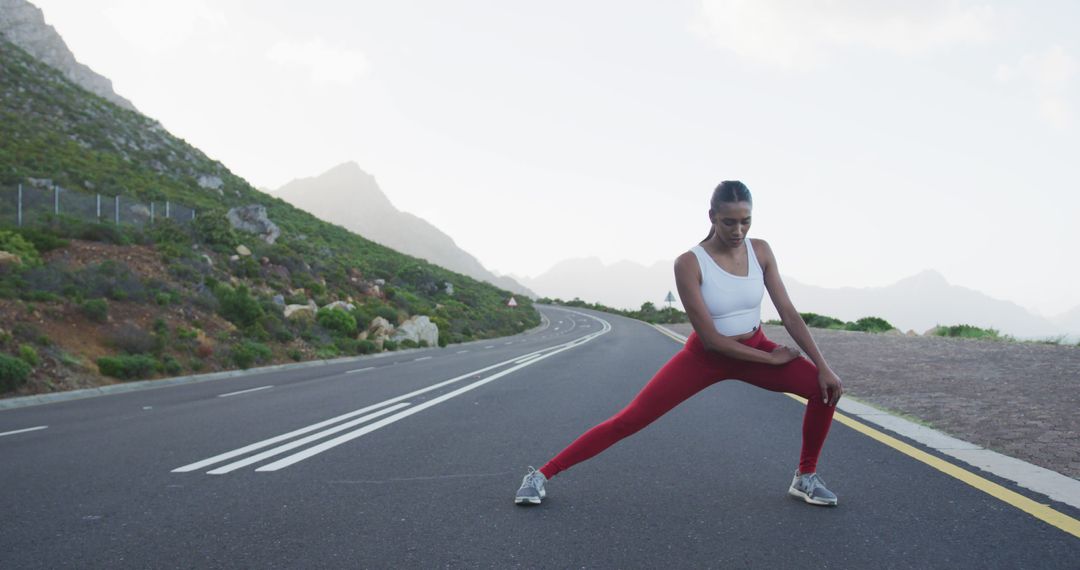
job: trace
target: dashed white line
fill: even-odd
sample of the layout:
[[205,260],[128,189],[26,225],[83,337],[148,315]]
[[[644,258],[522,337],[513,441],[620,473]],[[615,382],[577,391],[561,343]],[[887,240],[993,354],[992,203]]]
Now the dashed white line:
[[427,360],[433,358],[430,356],[426,356],[422,357],[419,357],[415,359],[414,358],[414,362]]
[[367,367],[363,368],[350,370],[345,372],[347,374],[357,373],[375,369],[375,367]]
[[223,394],[218,395],[217,397],[226,397],[258,391],[268,389],[273,387],[273,385],[266,386],[260,387]]
[[485,346],[484,349],[490,349],[495,347],[492,345],[487,345],[489,346]]
[[461,351],[457,351],[456,354],[462,354],[467,353],[470,351],[468,350],[459,350]]
[[49,428],[47,426],[38,426],[36,427],[28,428],[6,432],[0,433],[0,437],[5,436],[28,432],[40,430]]

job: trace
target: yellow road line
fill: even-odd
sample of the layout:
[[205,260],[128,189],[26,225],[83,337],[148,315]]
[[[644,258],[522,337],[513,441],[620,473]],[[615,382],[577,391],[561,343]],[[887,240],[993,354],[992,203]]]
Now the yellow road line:
[[[837,411],[833,414],[835,420],[912,458],[917,460],[1021,510],[1040,520],[1080,539],[1080,521],[1053,509],[1049,505],[1040,503],[986,479],[967,470],[912,446]],[[686,339],[681,339],[673,332],[658,325],[652,325],[660,332],[677,342],[684,343]],[[793,394],[784,394],[805,404],[805,399]]]

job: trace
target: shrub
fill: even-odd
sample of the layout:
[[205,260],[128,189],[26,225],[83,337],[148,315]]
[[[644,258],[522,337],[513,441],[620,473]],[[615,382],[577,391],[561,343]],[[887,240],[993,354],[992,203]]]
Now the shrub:
[[335,333],[345,336],[351,336],[356,334],[357,323],[354,317],[348,312],[344,310],[336,308],[324,308],[319,309],[317,316],[317,321],[319,325]]
[[848,330],[877,333],[889,331],[895,328],[890,323],[883,319],[876,317],[865,317],[859,319],[853,323],[849,323],[845,328]]
[[101,374],[124,380],[148,378],[158,371],[160,364],[153,356],[139,354],[132,355],[121,355],[109,357],[101,357],[96,361]]
[[315,354],[317,359],[330,359],[335,358],[339,356],[339,352],[335,345],[329,345],[318,348]]
[[4,354],[0,354],[0,391],[8,391],[16,389],[25,383],[31,371],[31,366],[21,359],[15,358]]
[[40,361],[37,351],[31,346],[23,343],[19,348],[19,357],[25,362],[32,367],[36,367]]
[[[844,328],[845,324],[844,322],[838,319],[814,313],[800,313],[800,314],[807,326],[816,328],[839,329]],[[782,322],[778,322],[774,324],[782,324]]]
[[256,299],[251,296],[247,287],[241,286],[234,290],[227,285],[219,284],[214,288],[214,292],[219,302],[219,315],[242,328],[248,327],[254,324],[263,313],[262,308]]
[[272,352],[270,348],[261,343],[248,340],[245,340],[233,347],[231,351],[231,358],[236,365],[243,369],[249,368],[252,364],[261,363],[271,358]]
[[108,302],[104,299],[92,299],[82,302],[81,309],[84,315],[93,322],[103,323],[108,321]]
[[159,348],[160,341],[152,335],[148,334],[138,327],[129,323],[127,323],[122,326],[108,335],[107,340],[108,344],[113,347],[130,355],[134,355],[146,353],[154,351]]
[[397,342],[389,339],[385,339],[383,343],[383,349],[387,351],[395,351],[399,348]]
[[938,336],[968,338],[986,338],[995,339],[999,338],[999,331],[993,328],[985,329],[970,325],[963,324],[944,327],[938,326],[935,334]]
[[293,360],[298,362],[302,360],[303,356],[302,352],[297,349],[290,349],[287,354]]
[[178,375],[182,370],[182,366],[176,358],[167,355],[162,358],[162,366],[165,372],[172,375]]
[[50,232],[35,228],[19,228],[17,231],[21,237],[32,244],[38,253],[45,253],[50,251],[69,246],[68,240],[63,239]]
[[369,354],[374,352],[378,349],[376,345],[373,341],[367,340],[359,340],[357,343],[356,350],[357,354]]
[[406,349],[419,347],[419,343],[410,339],[405,338],[407,339],[403,339],[399,342],[399,346]]
[[0,231],[0,250],[17,255],[25,267],[34,267],[41,264],[41,259],[35,246],[17,233],[9,231]]

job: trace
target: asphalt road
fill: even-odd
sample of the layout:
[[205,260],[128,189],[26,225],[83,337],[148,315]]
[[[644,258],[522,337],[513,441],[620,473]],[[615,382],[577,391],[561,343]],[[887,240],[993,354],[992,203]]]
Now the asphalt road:
[[[818,468],[840,499],[839,508],[813,507],[785,495],[798,456],[802,407],[797,401],[734,381],[721,382],[694,397],[642,431],[549,481],[545,503],[535,507],[514,506],[513,496],[528,465],[540,466],[581,433],[622,408],[680,346],[645,324],[607,314],[543,307],[548,327],[517,336],[351,362],[0,411],[0,568],[762,568],[1080,568],[1080,539],[835,422]],[[1080,519],[1075,509],[1054,505],[1061,512]]]

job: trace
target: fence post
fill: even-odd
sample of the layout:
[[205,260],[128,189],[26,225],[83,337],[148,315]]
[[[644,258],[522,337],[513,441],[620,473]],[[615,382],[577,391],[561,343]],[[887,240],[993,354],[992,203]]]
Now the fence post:
[[151,226],[154,222],[155,212],[154,202],[152,200],[150,203],[150,222]]
[[100,194],[96,194],[96,210],[97,214],[96,217],[98,222],[100,222],[101,214],[101,196]]
[[196,211],[193,209],[192,212],[191,219],[193,222],[196,218]]
[[22,185],[21,182],[18,186],[17,212],[17,223],[18,227],[22,227]]
[[54,215],[59,215],[59,186],[54,184]]
[[165,205],[165,215],[166,219],[170,218],[170,203],[167,199]]
[[120,203],[120,197],[118,194],[115,198],[115,224],[118,226],[120,222],[120,209],[119,211]]

